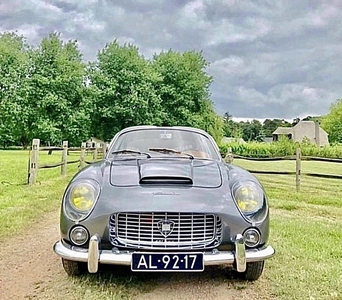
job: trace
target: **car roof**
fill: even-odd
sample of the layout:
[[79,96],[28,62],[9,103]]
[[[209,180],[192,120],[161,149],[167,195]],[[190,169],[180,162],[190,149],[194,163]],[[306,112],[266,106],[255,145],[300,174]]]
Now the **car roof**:
[[203,134],[208,136],[209,134],[203,130],[198,128],[185,126],[163,126],[145,125],[139,125],[137,126],[133,126],[122,129],[119,133],[124,133],[124,132],[147,129],[152,129],[171,130],[180,130],[191,131]]

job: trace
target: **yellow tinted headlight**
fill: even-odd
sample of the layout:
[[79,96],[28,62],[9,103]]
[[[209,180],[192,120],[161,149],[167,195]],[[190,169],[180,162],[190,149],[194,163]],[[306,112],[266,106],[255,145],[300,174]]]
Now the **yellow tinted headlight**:
[[98,200],[100,193],[100,186],[98,182],[92,179],[83,179],[76,181],[72,182],[68,187],[64,195],[63,204],[63,210],[67,217],[71,220],[76,222],[82,220],[87,217],[94,207],[97,200]]
[[239,183],[235,186],[233,190],[234,192],[234,197],[237,204],[240,209],[243,213],[251,213],[259,210],[263,205],[264,197],[263,192],[259,186],[253,182],[242,182],[244,183]]
[[91,208],[95,201],[97,196],[97,193],[95,189],[91,184],[87,183],[80,183],[73,187],[73,188],[70,193],[70,202],[71,204],[76,210],[81,211],[87,211]]

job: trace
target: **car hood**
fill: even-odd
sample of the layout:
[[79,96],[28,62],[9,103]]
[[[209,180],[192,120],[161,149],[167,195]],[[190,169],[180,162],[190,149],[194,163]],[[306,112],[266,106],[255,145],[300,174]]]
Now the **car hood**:
[[222,180],[220,169],[216,161],[178,158],[147,158],[149,159],[115,160],[111,163],[109,180],[111,185],[120,187],[124,187],[151,184],[182,185],[187,185],[195,187],[212,188],[217,188],[221,186]]

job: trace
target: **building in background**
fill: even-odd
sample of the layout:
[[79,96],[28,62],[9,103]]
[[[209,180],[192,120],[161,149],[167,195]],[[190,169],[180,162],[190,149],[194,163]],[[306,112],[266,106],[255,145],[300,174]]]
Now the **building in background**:
[[300,121],[293,127],[278,127],[273,133],[273,141],[279,140],[280,136],[285,136],[291,140],[295,142],[302,142],[306,139],[310,141],[312,144],[316,144],[318,146],[325,146],[329,145],[328,134],[320,127],[318,122],[312,121]]

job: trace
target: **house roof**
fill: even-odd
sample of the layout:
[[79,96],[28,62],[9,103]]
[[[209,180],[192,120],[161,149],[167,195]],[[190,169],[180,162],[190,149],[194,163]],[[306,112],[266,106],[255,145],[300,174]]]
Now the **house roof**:
[[[290,134],[296,132],[301,131],[301,133],[306,134],[309,136],[315,129],[316,124],[315,123],[314,121],[300,121],[293,127],[279,127],[272,133],[278,135],[283,135]],[[327,135],[329,135],[320,127],[319,126],[319,130]]]
[[271,134],[285,135],[290,134],[292,133],[292,129],[294,128],[290,127],[279,127]]
[[[297,123],[293,128],[299,127],[302,128],[310,129],[315,127],[316,126],[314,121],[301,121]],[[325,131],[321,128],[320,126],[321,130]]]

